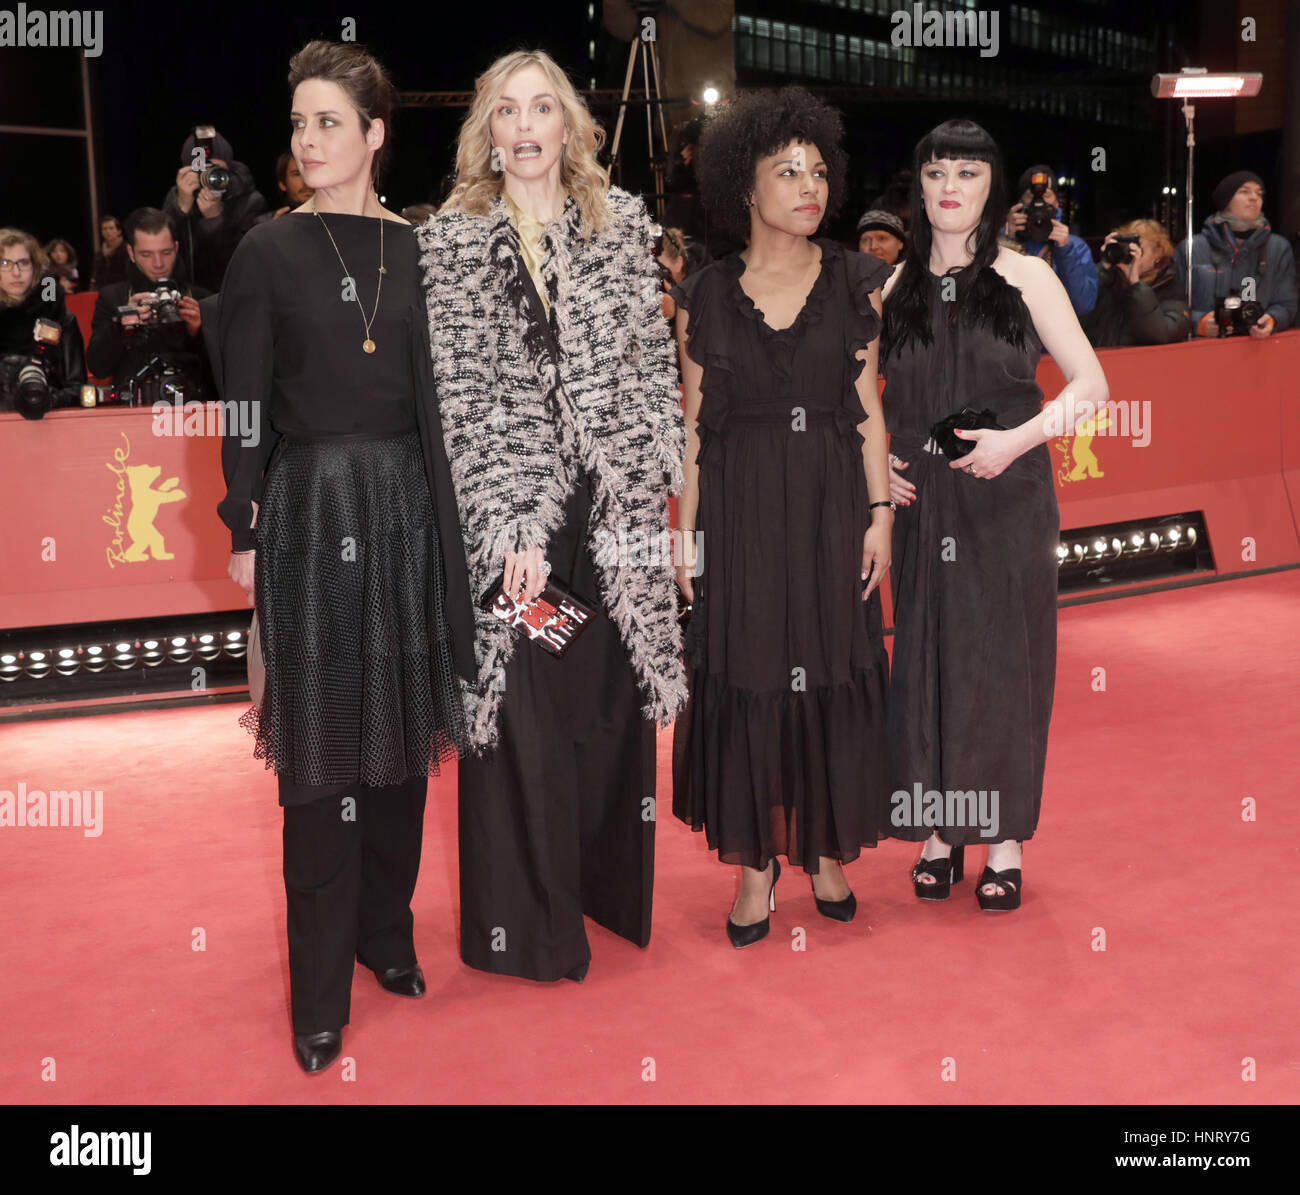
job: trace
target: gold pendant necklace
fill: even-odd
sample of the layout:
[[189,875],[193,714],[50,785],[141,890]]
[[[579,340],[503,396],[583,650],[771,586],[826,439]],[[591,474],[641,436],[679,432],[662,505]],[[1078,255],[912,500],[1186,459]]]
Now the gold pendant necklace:
[[[375,306],[369,319],[366,318],[360,296],[355,297],[365,330],[365,338],[362,344],[363,351],[368,354],[374,354],[376,346],[371,336],[371,327],[377,314],[382,286],[382,279],[386,272],[383,262],[383,226],[385,219],[381,214],[379,218],[380,230],[380,252],[379,277],[377,286]],[[351,275],[343,260],[337,245],[321,213],[313,209],[329,237],[344,271],[345,278],[352,279]]]

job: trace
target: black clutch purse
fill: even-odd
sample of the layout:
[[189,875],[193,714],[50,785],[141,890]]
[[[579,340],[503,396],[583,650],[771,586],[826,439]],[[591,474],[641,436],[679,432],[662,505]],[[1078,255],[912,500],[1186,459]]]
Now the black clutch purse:
[[554,582],[548,582],[544,589],[533,601],[526,603],[518,602],[503,589],[504,572],[502,578],[480,598],[480,607],[489,612],[557,658],[562,657],[596,612]]
[[939,449],[950,459],[959,459],[974,450],[975,442],[957,437],[954,429],[971,430],[982,428],[1005,430],[997,421],[996,415],[989,409],[977,411],[970,407],[963,407],[960,411],[932,425],[930,435]]

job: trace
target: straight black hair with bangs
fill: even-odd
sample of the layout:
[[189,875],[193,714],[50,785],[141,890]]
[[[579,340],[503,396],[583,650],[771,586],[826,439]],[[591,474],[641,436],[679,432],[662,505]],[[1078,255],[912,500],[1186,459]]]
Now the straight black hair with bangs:
[[968,242],[973,256],[968,266],[947,271],[956,281],[955,301],[947,304],[949,318],[969,323],[992,323],[996,334],[1023,347],[1023,312],[1001,277],[991,268],[999,251],[998,234],[1007,214],[1007,193],[1001,149],[985,129],[971,120],[953,119],[938,125],[918,142],[914,154],[911,200],[912,223],[909,250],[897,283],[884,306],[882,361],[902,349],[912,336],[925,346],[931,344],[929,266],[932,244],[932,231],[922,197],[923,170],[930,162],[944,159],[981,161],[990,164],[990,187],[981,217]]

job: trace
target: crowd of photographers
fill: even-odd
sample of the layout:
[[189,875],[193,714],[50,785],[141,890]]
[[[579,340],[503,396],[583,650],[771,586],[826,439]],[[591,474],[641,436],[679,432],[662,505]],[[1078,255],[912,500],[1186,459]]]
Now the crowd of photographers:
[[[181,148],[181,166],[160,208],[137,207],[124,223],[105,215],[87,289],[97,292],[88,345],[65,298],[83,289],[76,251],[66,239],[56,238],[44,246],[20,228],[0,228],[0,408],[38,419],[54,407],[111,402],[149,404],[216,397],[203,345],[201,300],[217,291],[239,240],[257,223],[279,217],[311,196],[290,153],[277,161],[277,208],[271,209],[227,141],[210,126],[196,126]],[[1186,241],[1174,245],[1167,230],[1154,219],[1133,219],[1104,236],[1095,262],[1089,245],[1065,224],[1050,164],[1039,164],[1021,174],[1000,241],[1013,251],[1042,256],[1057,274],[1089,338],[1096,347],[1170,344],[1193,336],[1263,338],[1293,326],[1297,312],[1296,261],[1290,242],[1273,232],[1263,212],[1264,183],[1249,170],[1231,173],[1212,192],[1212,211],[1193,240],[1191,308],[1187,304]],[[693,163],[700,123],[692,120],[675,131],[664,234],[657,253],[665,290],[715,257],[740,249],[715,232],[694,190]],[[896,175],[857,223],[858,248],[896,266],[908,250],[910,171]],[[435,209],[423,203],[402,212],[418,223]],[[112,381],[109,388],[86,387],[87,374]],[[664,311],[671,318],[672,304],[665,294]]]
[[[38,419],[52,408],[110,401],[148,405],[216,397],[201,334],[201,300],[217,291],[239,240],[257,223],[278,217],[311,197],[289,152],[277,162],[277,186],[282,205],[271,211],[246,165],[236,160],[228,142],[210,126],[196,126],[181,148],[181,165],[161,207],[137,207],[123,223],[116,216],[104,215],[88,284],[84,287],[75,250],[64,237],[42,246],[21,228],[0,228],[0,408]],[[78,322],[67,306],[67,296],[87,289],[96,293],[89,343],[84,343]],[[108,387],[87,387],[88,376],[110,381]]]

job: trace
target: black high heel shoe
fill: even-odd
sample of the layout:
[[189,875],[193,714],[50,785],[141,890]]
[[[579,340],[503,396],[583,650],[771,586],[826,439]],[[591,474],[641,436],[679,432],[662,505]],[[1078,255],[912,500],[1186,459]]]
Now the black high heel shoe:
[[[922,859],[913,868],[911,873],[916,897],[923,900],[941,901],[950,898],[950,884],[962,881],[964,874],[964,846],[954,846],[948,858]],[[921,882],[918,877],[924,873],[934,877],[934,883]]]
[[[1022,873],[1020,868],[1012,869],[996,872],[986,865],[976,889],[976,895],[979,906],[983,911],[1010,911],[1020,907],[1022,886]],[[986,894],[982,889],[987,885],[1001,885],[1005,891],[1000,895],[996,893]]]
[[817,909],[820,914],[830,919],[845,923],[851,922],[855,915],[857,906],[855,896],[851,890],[847,897],[837,901],[825,900],[817,896],[813,882],[813,877],[809,875],[810,883],[813,888],[814,901]]
[[[733,946],[739,949],[757,942],[768,935],[770,927],[770,915],[761,921],[747,925],[737,925],[728,917],[726,927],[727,935]],[[774,890],[780,871],[779,860],[773,858],[774,871],[769,896],[769,911],[775,911]]]

